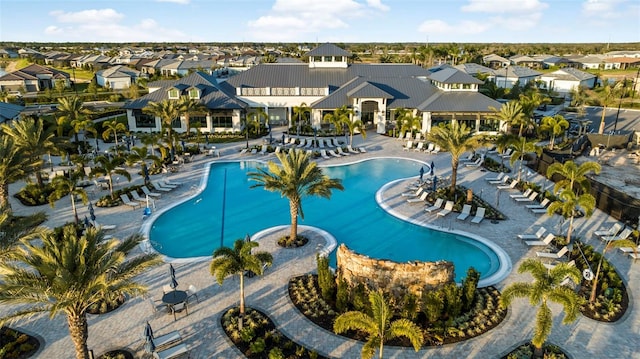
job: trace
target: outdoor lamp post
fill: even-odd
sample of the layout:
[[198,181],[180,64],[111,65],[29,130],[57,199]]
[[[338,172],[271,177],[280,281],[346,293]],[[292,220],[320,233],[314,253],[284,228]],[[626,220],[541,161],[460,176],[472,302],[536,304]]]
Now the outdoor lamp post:
[[614,135],[617,129],[617,125],[620,111],[621,107],[621,103],[625,93],[626,87],[626,77],[624,77],[623,82],[623,86],[620,97],[618,107],[614,124],[614,131],[613,129]]

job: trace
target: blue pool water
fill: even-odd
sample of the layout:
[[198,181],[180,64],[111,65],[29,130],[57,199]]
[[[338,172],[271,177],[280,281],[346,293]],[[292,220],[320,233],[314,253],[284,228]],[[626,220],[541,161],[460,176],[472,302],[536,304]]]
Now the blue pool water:
[[[468,267],[473,266],[484,278],[494,273],[499,268],[499,260],[494,251],[478,241],[459,235],[433,230],[405,222],[390,215],[377,205],[374,194],[383,185],[393,180],[417,175],[421,164],[415,161],[399,159],[374,159],[348,165],[323,168],[329,177],[342,179],[345,191],[334,191],[331,199],[311,197],[303,198],[302,202],[305,218],[299,220],[299,224],[318,227],[331,233],[339,243],[344,243],[352,250],[371,257],[389,259],[400,262],[415,260],[427,261],[448,260],[455,264],[457,281],[465,276]],[[205,191],[159,215],[150,228],[149,237],[152,244],[157,251],[170,257],[179,258],[210,256],[221,243],[224,178],[226,172],[226,189],[223,245],[231,247],[235,240],[273,226],[290,224],[288,199],[260,188],[250,189],[251,182],[245,174],[264,164],[252,161],[212,163]]]

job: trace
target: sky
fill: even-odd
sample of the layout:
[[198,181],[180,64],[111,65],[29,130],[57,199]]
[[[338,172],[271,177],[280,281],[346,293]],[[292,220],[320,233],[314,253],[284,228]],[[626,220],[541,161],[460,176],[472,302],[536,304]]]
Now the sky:
[[0,42],[220,42],[289,42],[296,43],[353,42],[484,43],[601,43],[640,42],[640,2],[636,0],[93,0],[0,0]]

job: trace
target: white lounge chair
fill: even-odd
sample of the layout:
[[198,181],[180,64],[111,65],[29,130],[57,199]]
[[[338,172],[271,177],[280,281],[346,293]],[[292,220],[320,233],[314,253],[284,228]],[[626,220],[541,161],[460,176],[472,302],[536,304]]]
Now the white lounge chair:
[[261,148],[260,154],[262,155],[266,155],[267,153],[268,146],[265,144],[263,144]]
[[337,153],[333,150],[329,150],[328,152],[331,156],[339,158],[342,157],[342,156]]
[[614,236],[622,229],[622,225],[617,222],[612,225],[612,227],[607,230],[602,230],[594,231],[593,233],[594,235],[599,237],[608,236]]
[[424,143],[425,142],[418,142],[417,146],[413,150],[417,152],[419,152],[423,151]]
[[150,197],[159,198],[161,197],[161,194],[159,193],[153,192],[149,190],[146,186],[142,186],[141,188],[144,194]]
[[484,179],[487,181],[498,181],[498,184],[506,174],[505,172],[501,172],[495,177],[488,177]]
[[120,197],[124,204],[131,207],[134,209],[142,206],[141,205],[141,204],[136,202],[132,202],[129,197],[125,194],[121,194]]
[[424,188],[422,187],[418,187],[417,190],[411,192],[407,192],[400,194],[404,197],[416,197],[421,195],[424,190]]
[[478,207],[475,216],[472,218],[471,223],[479,224],[483,221],[486,210],[486,208],[482,207]]
[[459,160],[460,163],[470,163],[474,162],[474,159],[473,159],[475,155],[474,152],[470,152],[470,154],[466,157],[462,159]]
[[359,147],[358,150],[362,153],[367,153],[366,148],[362,147]]
[[441,198],[438,198],[434,204],[434,205],[431,206],[424,209],[425,211],[426,212],[431,213],[441,208],[444,202],[445,201]]
[[257,148],[253,148],[252,150],[251,148],[250,154],[253,155],[257,154],[258,152]]
[[466,163],[465,166],[468,167],[478,167],[482,165],[484,159],[482,157],[478,157],[474,162],[470,163]]
[[330,159],[330,158],[327,154],[325,149],[321,149],[320,152],[322,158],[325,159]]
[[299,141],[301,142],[295,147],[299,148],[302,148],[306,146],[306,140],[307,139],[303,138]]
[[416,197],[407,199],[407,202],[410,203],[417,203],[424,202],[426,199],[429,193],[428,192],[424,192],[418,197]]
[[514,189],[516,189],[515,188],[519,182],[517,179],[515,179],[508,185],[501,185],[497,186],[497,189],[505,190]]
[[338,146],[336,149],[338,154],[344,156],[348,156],[351,155],[347,152],[344,152],[341,147]]
[[534,202],[537,197],[538,197],[539,193],[534,191],[528,197],[522,198],[515,198],[515,201],[518,202],[522,203],[523,202]]
[[619,250],[624,253],[629,253],[640,252],[640,245],[636,246],[638,247],[620,247]]
[[117,226],[115,225],[110,224],[106,225],[105,224],[101,224],[94,220],[93,222],[93,226],[100,229],[104,231],[109,230],[113,230],[117,228]]
[[[156,347],[157,348],[183,340],[180,334],[177,330],[175,330],[171,332],[161,336],[155,337],[153,337],[153,342]],[[166,308],[166,305],[162,305],[165,306]]]
[[630,228],[625,228],[620,234],[612,236],[604,236],[600,238],[603,241],[613,241],[626,239],[631,235],[632,231]]
[[427,147],[424,151],[424,152],[429,153],[431,153],[435,148],[435,144],[431,142],[430,142]]
[[197,288],[193,285],[189,285],[188,289],[187,290],[187,303],[189,300],[189,298],[194,297],[196,298],[197,302],[199,302],[199,299],[197,295]]
[[439,145],[435,145],[435,148],[429,152],[431,153],[429,154],[436,154],[440,152],[441,151],[441,147]]
[[541,227],[533,234],[521,234],[517,235],[518,238],[524,240],[537,240],[542,238],[542,236],[546,233],[546,229],[545,227]]
[[158,180],[157,182],[162,186],[166,188],[174,189],[178,187],[179,185],[175,183],[169,183],[168,181],[164,180]]
[[[564,263],[562,262],[556,262],[554,263],[543,263],[544,266],[548,269],[552,269],[556,267],[559,263]],[[570,260],[572,261],[567,262],[567,266],[568,265],[571,267],[575,266],[575,260]]]
[[408,151],[413,148],[413,141],[409,140],[405,145],[404,147],[403,145],[403,151]]
[[325,148],[325,144],[324,139],[320,138],[322,139],[318,139],[318,144],[319,148],[323,149]]
[[546,207],[550,202],[551,201],[547,198],[545,198],[538,204],[526,205],[526,208],[531,209],[545,209]]
[[444,217],[451,213],[453,209],[454,203],[453,201],[447,201],[444,208],[435,215],[439,216]]
[[510,176],[506,175],[503,175],[501,179],[489,180],[490,185],[491,184],[502,185],[507,184],[510,179]]
[[171,188],[164,187],[157,181],[152,181],[151,183],[153,186],[155,190],[163,192],[169,192],[173,189]]
[[556,236],[549,232],[543,240],[528,240],[524,242],[529,246],[548,246],[555,237]]
[[351,145],[347,145],[347,148],[348,152],[355,154],[361,153],[358,151],[354,150],[352,146]]
[[512,148],[508,148],[503,154],[500,154],[500,157],[504,158],[508,158],[511,157],[512,153],[513,153],[513,149]]
[[136,190],[134,190],[129,193],[132,199],[135,201],[145,204],[147,203],[147,199],[145,198],[140,197]]
[[158,352],[154,352],[153,355],[154,359],[172,359],[180,356],[189,352],[188,347],[183,343],[171,347],[165,350]]
[[512,194],[511,193],[510,198],[514,199],[519,198],[527,198],[533,191],[533,189],[532,188],[528,188],[524,193]]
[[462,206],[464,207],[463,208],[461,212],[457,217],[457,220],[462,220],[462,221],[466,220],[466,218],[470,216],[471,209],[472,209],[471,205],[466,204]]
[[563,256],[569,252],[568,247],[565,246],[562,248],[557,252],[535,252],[538,257],[544,258],[559,259],[563,257]]
[[535,214],[547,214],[548,210],[547,208],[534,208],[536,209],[531,209],[531,212]]

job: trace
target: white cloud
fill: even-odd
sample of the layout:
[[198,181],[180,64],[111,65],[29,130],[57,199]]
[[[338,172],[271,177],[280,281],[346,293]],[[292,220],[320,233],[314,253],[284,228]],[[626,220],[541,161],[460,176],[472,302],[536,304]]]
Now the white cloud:
[[186,5],[190,3],[190,0],[155,0],[158,2],[168,2],[173,3]]
[[622,10],[618,7],[625,1],[617,0],[586,0],[582,5],[582,12],[585,16],[589,17],[593,17],[603,19],[607,19],[619,17],[622,15]]
[[301,38],[301,35],[310,34],[316,34],[326,29],[333,29],[348,28],[350,20],[367,16],[373,16],[382,11],[388,11],[389,7],[385,5],[379,0],[368,0],[364,3],[354,0],[334,0],[314,1],[292,0],[276,0],[269,13],[247,23],[251,37],[261,41],[290,41]]
[[449,34],[453,35],[466,34],[475,34],[483,32],[487,30],[488,26],[482,23],[471,21],[462,21],[456,24],[450,24],[440,20],[426,20],[418,26],[418,31],[429,34]]
[[475,12],[498,13],[516,13],[539,12],[547,8],[549,5],[538,0],[469,0],[469,5],[462,6],[461,10],[465,12]]
[[112,9],[91,9],[75,12],[65,12],[58,10],[50,12],[50,15],[54,17],[58,22],[69,23],[92,23],[98,22],[100,23],[105,22],[109,23],[120,20],[125,17],[123,14],[119,13]]

